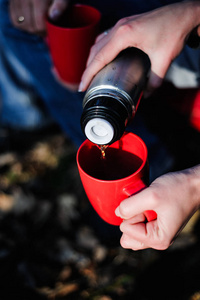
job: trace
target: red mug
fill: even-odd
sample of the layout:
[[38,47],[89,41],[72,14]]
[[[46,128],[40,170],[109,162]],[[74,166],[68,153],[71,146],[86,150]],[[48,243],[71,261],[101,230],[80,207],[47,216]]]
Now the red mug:
[[[77,155],[77,163],[80,176],[86,194],[93,207],[103,220],[113,225],[120,225],[123,220],[115,215],[115,210],[123,200],[147,187],[149,174],[148,165],[148,153],[146,145],[140,137],[132,133],[124,133],[121,139],[108,147],[105,151],[105,159],[101,158],[101,152],[99,148],[89,140],[84,141],[78,150]],[[144,211],[144,213],[148,222],[157,218],[157,214],[153,211]]]
[[94,42],[99,30],[99,24],[101,17],[101,13],[95,8],[91,6],[82,4],[76,4],[71,6],[64,15],[60,17],[58,21],[52,22],[48,18],[46,22],[47,28],[47,40],[49,47],[53,63],[60,79],[67,83],[73,84],[77,84],[80,82],[82,74],[86,66],[86,62],[89,54],[90,49]]

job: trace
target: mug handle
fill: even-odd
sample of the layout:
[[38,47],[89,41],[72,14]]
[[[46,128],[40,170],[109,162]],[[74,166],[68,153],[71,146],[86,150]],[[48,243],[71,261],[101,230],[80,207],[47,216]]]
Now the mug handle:
[[[126,187],[123,189],[124,194],[129,197],[139,192],[147,187],[142,180],[139,180],[136,184]],[[155,211],[151,210],[146,210],[144,213],[145,216],[148,222],[152,221],[156,219],[157,219],[157,213]],[[135,191],[136,190],[138,191]]]

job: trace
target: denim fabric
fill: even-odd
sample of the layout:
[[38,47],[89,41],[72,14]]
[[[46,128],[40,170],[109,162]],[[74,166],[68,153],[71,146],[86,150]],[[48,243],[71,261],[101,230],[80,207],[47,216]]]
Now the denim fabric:
[[48,114],[58,123],[66,134],[76,145],[80,145],[85,138],[80,127],[80,118],[82,110],[82,95],[78,93],[73,93],[62,87],[55,79],[51,71],[52,65],[47,46],[42,38],[27,33],[16,29],[11,25],[8,13],[8,1],[0,0],[0,89],[2,96],[1,115],[0,120],[3,125],[14,127],[20,129],[34,129],[42,126],[48,123],[51,119]]

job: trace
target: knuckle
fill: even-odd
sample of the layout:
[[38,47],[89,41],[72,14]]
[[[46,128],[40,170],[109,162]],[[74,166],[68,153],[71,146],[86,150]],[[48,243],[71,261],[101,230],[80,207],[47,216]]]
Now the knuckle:
[[102,52],[98,52],[94,58],[94,60],[98,63],[105,64],[105,57]]
[[115,35],[120,37],[126,35],[131,31],[132,27],[131,25],[127,23],[128,24],[121,24],[116,31]]
[[122,202],[119,207],[119,209],[120,215],[126,218],[127,217],[130,210],[129,211],[129,207],[128,207]]
[[99,43],[97,43],[93,45],[90,50],[90,54],[88,55],[92,56],[94,61],[100,63],[98,62],[103,63],[105,62],[105,56],[102,50],[99,49],[98,44]]
[[153,189],[149,190],[151,191],[151,193],[149,197],[150,197],[150,200],[152,207],[158,207],[156,206],[160,203],[161,199],[161,195],[155,190]]
[[160,239],[157,240],[157,243],[155,243],[155,247],[153,247],[159,250],[164,250],[168,249],[171,244],[171,240],[165,235],[161,235],[163,236],[158,238]]
[[90,49],[90,54],[92,54],[96,53],[97,49],[98,50],[96,45],[98,44],[96,44],[92,45],[92,47]]
[[125,24],[129,21],[130,17],[123,17],[125,18],[120,18],[122,19],[118,20],[115,26],[118,27],[123,25],[124,24]]
[[119,227],[119,228],[121,232],[125,232],[126,231],[126,227],[124,222],[122,222]]
[[145,249],[146,248],[144,243],[140,241],[138,241],[137,244],[133,249],[134,250],[138,250]]
[[120,243],[122,247],[126,249],[130,249],[134,251],[141,250],[146,248],[145,244],[141,241],[136,240],[132,239],[130,241],[130,237],[129,237],[124,234],[121,238]]
[[160,242],[160,244],[155,248],[159,250],[164,250],[168,249],[171,243],[170,243],[167,241],[164,241]]
[[102,50],[98,48],[100,47],[99,46],[97,42],[96,44],[93,45],[90,51],[92,55],[93,55],[95,60],[100,62],[104,62],[105,58],[105,57]]
[[120,243],[122,247],[126,249],[130,248],[129,241],[126,235],[122,235],[121,240],[120,238]]

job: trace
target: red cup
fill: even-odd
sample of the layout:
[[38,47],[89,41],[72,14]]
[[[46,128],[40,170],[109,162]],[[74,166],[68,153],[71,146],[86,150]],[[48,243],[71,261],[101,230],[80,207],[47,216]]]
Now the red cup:
[[96,8],[86,5],[81,4],[77,4],[69,8],[63,16],[59,18],[59,20],[54,23],[48,19],[46,23],[47,25],[47,39],[50,51],[55,68],[59,76],[64,82],[72,84],[78,84],[80,81],[83,72],[85,68],[90,49],[93,44],[98,33],[100,18],[101,20],[101,14]]
[[[78,150],[77,155],[77,164],[81,180],[87,196],[93,207],[103,220],[113,225],[120,225],[123,220],[115,215],[115,210],[123,200],[147,187],[149,174],[148,165],[148,154],[146,145],[138,136],[132,133],[125,133],[121,139],[108,147],[105,151],[105,159],[101,158],[101,151],[97,146],[88,140],[83,143]],[[148,221],[154,220],[157,216],[154,211],[145,211],[144,213]]]

